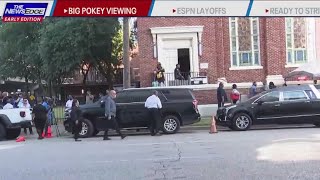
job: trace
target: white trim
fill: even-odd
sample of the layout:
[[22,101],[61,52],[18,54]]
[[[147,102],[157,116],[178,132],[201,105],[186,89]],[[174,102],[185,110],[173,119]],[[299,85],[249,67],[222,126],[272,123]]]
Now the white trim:
[[302,85],[309,84],[313,84],[313,80],[310,80],[306,81],[286,81],[286,84],[289,85],[295,85],[299,84]]
[[228,69],[231,70],[253,70],[258,69],[256,70],[261,69],[263,69],[263,66],[242,66],[238,67],[232,67]]
[[[237,22],[238,18],[235,18],[235,20],[232,20],[230,17],[229,19],[229,33],[230,45],[229,43],[230,49],[230,54],[231,66],[229,70],[233,70],[233,68],[236,68],[241,67],[240,64],[239,48],[238,31],[238,24]],[[253,17],[255,18],[249,18],[250,20],[251,42],[251,54],[252,52],[251,59],[251,65],[245,66],[243,67],[251,67],[252,65],[253,69],[257,69],[253,67],[258,66],[256,65],[255,64],[255,57],[254,52],[255,54],[254,43],[254,35],[257,35],[258,56],[259,66],[261,66],[261,59],[260,52],[261,54],[260,47],[260,25],[259,18]],[[236,37],[236,51],[233,51],[232,46],[232,38],[235,37]],[[253,24],[254,20],[257,24],[257,34],[253,34]],[[236,53],[237,61],[237,66],[233,65],[233,53]],[[232,35],[232,25],[233,21],[235,24],[235,36]]]
[[168,34],[177,33],[196,33],[203,32],[203,27],[205,26],[174,26],[170,27],[156,27],[150,28],[152,34],[165,34],[170,33]]
[[315,94],[318,100],[319,98],[320,100],[320,91],[317,89],[316,88],[314,85],[309,85],[309,86]]
[[297,68],[301,66],[302,65],[304,64],[287,64],[286,63],[285,68]]
[[[299,65],[304,64],[308,62],[310,58],[308,57],[310,56],[309,51],[309,42],[310,38],[309,37],[309,25],[310,27],[309,21],[307,18],[303,18],[305,19],[306,35],[306,47],[304,48],[295,48],[294,33],[294,17],[286,17],[285,20],[285,28],[286,54],[286,67],[297,67],[294,65]],[[296,57],[295,50],[306,50],[307,54],[307,57],[305,59],[305,53],[303,54],[304,58],[306,61],[299,63],[300,62],[296,62]],[[288,33],[291,37],[291,48],[288,48],[287,37]],[[291,29],[289,34],[287,31],[287,21],[290,19]],[[292,51],[291,58],[292,63],[288,63],[288,51],[290,50]],[[311,55],[311,59],[312,57],[314,55]],[[315,29],[315,24],[314,27]],[[314,46],[315,48],[315,43]],[[314,33],[315,35],[315,32]]]
[[[200,34],[196,32],[180,33],[173,32],[171,33],[157,34],[157,46],[158,62],[162,62],[160,63],[164,65],[167,63],[171,63],[166,61],[165,55],[166,51],[164,50],[169,48],[177,50],[180,48],[186,48],[190,49],[190,71],[193,72],[199,72],[199,59],[198,38],[198,34]],[[167,72],[173,72],[175,68],[175,64],[171,69],[165,68],[166,73]],[[175,27],[175,31],[176,30],[180,27]],[[189,43],[185,43],[181,44],[181,42],[187,42]],[[176,45],[174,44],[176,41]]]
[[[156,87],[152,87],[138,88],[141,89],[158,89],[163,88],[167,89],[174,88],[182,88],[193,89],[194,91],[207,90],[215,90],[220,86],[217,84],[203,84],[201,85],[193,85],[175,86],[170,86]],[[240,83],[224,83],[224,89],[232,89],[232,85],[235,84],[236,84],[238,89],[250,89],[251,85],[252,87],[252,82],[244,82]],[[257,86],[258,88],[262,88],[264,87],[262,82],[257,82]],[[136,88],[132,88],[130,89],[134,89]]]
[[308,29],[307,30],[308,33],[307,38],[307,62],[310,62],[315,60],[316,56],[316,25],[315,18],[313,17],[309,17],[307,20]]

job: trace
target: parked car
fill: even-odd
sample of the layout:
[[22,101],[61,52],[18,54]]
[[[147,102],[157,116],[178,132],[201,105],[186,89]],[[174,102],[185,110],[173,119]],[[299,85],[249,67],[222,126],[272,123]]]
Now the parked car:
[[0,112],[0,140],[7,139],[13,139],[17,138],[20,134],[21,130],[21,128],[30,126],[32,121],[32,116],[31,114],[32,110],[28,108],[15,108],[11,109],[1,109]]
[[[181,126],[192,124],[200,121],[200,115],[197,106],[198,102],[193,95],[192,90],[183,88],[163,88],[145,88],[129,89],[118,92],[115,100],[117,104],[117,120],[121,128],[130,128],[138,129],[147,128],[149,125],[149,118],[148,111],[144,106],[146,99],[151,95],[153,90],[159,91],[159,97],[163,105],[161,112],[161,128],[164,133],[171,134],[178,132]],[[99,121],[105,120],[104,116],[105,112],[104,107],[101,106],[101,101],[94,103],[80,106],[84,119],[82,125],[82,131],[79,133],[81,137],[88,137],[98,134],[100,128],[96,125],[102,123],[96,123]],[[73,130],[71,125],[68,113],[71,111],[66,111],[65,129],[70,132]]]
[[233,130],[239,130],[241,131],[250,129],[252,124],[302,124],[310,123],[320,127],[320,91],[313,85],[301,85],[299,86],[290,86],[277,88],[263,92],[255,96],[244,102],[234,105],[219,108],[215,117],[217,124],[226,126]]

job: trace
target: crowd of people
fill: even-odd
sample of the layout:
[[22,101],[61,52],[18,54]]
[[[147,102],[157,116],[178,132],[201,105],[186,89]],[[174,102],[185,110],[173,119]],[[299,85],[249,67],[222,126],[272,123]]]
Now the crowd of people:
[[[33,135],[33,131],[32,128],[34,123],[38,133],[38,135],[41,130],[41,135],[39,135],[39,139],[43,139],[43,135],[42,137],[43,132],[45,132],[45,136],[47,135],[48,129],[53,123],[54,116],[53,109],[53,102],[51,98],[44,97],[40,98],[37,98],[33,93],[27,92],[29,93],[18,92],[11,94],[7,92],[0,92],[1,96],[0,98],[1,100],[1,108],[4,109],[25,108],[32,108],[33,118],[33,122],[24,127],[24,133],[27,134],[27,129],[29,129],[29,133]],[[39,119],[40,118],[34,118],[35,115],[38,116],[42,109],[45,109],[45,115]],[[39,103],[41,107],[39,112]],[[39,102],[38,104],[36,103]]]

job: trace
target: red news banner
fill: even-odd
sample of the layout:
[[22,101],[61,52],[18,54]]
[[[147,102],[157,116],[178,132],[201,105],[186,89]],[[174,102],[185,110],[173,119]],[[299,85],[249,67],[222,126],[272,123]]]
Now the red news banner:
[[54,11],[53,16],[76,17],[82,17],[87,16],[98,17],[113,16],[117,17],[140,16],[147,16],[152,2],[152,0],[56,0],[56,3]]

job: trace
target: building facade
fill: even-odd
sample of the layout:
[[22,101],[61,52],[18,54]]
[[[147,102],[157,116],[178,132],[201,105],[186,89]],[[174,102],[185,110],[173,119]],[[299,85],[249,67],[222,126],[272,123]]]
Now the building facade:
[[[186,18],[180,17],[168,17],[150,18],[147,17],[143,18],[137,18],[139,52],[138,56],[140,69],[140,82],[142,87],[150,87],[153,80],[153,72],[158,62],[161,63],[167,74],[173,74],[176,64],[181,64],[181,70],[195,76],[201,76],[207,78],[195,89],[210,90],[215,89],[218,81],[225,81],[229,88],[234,82],[244,89],[249,88],[252,82],[255,81],[259,84],[273,82],[278,85],[282,85],[285,81],[284,76],[302,64],[320,59],[320,19],[314,18],[259,18],[255,17],[251,18],[205,17],[190,17]],[[166,84],[169,85],[173,76],[167,76]],[[204,90],[201,94],[205,94]]]

